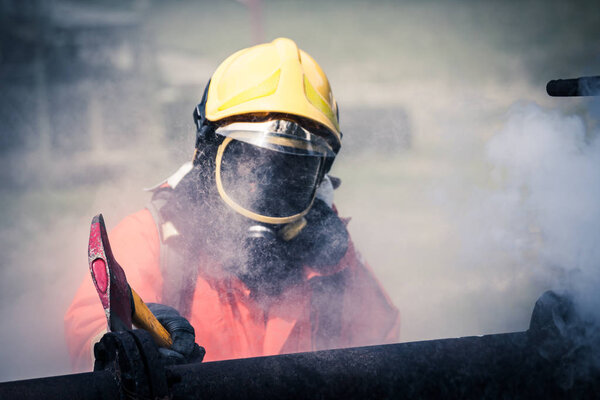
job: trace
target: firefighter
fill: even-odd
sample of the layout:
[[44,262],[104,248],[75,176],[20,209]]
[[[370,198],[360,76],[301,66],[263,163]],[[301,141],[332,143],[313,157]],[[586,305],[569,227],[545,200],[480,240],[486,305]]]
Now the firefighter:
[[[149,306],[174,337],[172,356],[188,360],[193,352],[195,341],[205,347],[207,361],[393,342],[399,337],[399,314],[353,245],[346,228],[347,221],[339,217],[333,202],[333,190],[340,182],[327,174],[341,146],[338,107],[324,73],[314,59],[289,39],[279,38],[272,42],[244,49],[227,58],[216,70],[193,114],[197,132],[194,158],[153,190],[152,199],[146,208],[122,220],[110,233],[112,249],[132,285]],[[87,278],[80,287],[65,317],[66,332],[71,355],[77,369],[89,369],[92,345],[105,331],[105,319],[91,280]]]

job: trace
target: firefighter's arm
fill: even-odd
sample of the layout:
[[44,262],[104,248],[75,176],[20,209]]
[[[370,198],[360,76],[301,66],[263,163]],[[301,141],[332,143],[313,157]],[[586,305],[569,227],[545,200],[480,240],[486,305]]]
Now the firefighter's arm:
[[[110,232],[109,237],[113,252],[126,274],[129,283],[146,302],[156,302],[162,289],[162,280],[159,264],[159,249],[158,234],[150,212],[145,209],[125,218]],[[65,331],[68,345],[74,369],[78,371],[91,369],[91,353],[93,339],[99,337],[106,328],[106,318],[101,304],[86,267],[81,269],[86,272],[83,282],[65,316]]]

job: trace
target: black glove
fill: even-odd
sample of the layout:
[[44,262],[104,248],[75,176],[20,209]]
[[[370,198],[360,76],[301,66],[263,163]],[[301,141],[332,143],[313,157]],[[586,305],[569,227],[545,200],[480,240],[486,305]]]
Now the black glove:
[[165,305],[154,303],[146,303],[150,310],[169,333],[173,342],[171,349],[162,348],[158,348],[166,364],[170,365],[175,364],[182,364],[196,362],[201,362],[205,354],[205,350],[195,343],[195,331],[193,327],[186,318],[180,315],[176,309]]
[[297,258],[303,264],[309,265],[314,268],[323,268],[337,265],[347,252],[349,243],[349,235],[345,224],[338,216],[333,209],[320,199],[316,198],[310,210],[305,217],[307,221],[306,227],[293,239],[287,243],[288,258]]

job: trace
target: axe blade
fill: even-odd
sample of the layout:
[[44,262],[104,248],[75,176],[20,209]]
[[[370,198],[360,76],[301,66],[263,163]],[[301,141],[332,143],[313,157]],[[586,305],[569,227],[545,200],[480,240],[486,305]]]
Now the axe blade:
[[109,242],[104,220],[102,214],[98,214],[93,219],[91,224],[88,251],[88,259],[90,271],[93,281],[106,315],[108,326],[108,331],[132,330],[132,307],[131,303],[132,299],[129,286],[126,279],[125,273],[114,257]]

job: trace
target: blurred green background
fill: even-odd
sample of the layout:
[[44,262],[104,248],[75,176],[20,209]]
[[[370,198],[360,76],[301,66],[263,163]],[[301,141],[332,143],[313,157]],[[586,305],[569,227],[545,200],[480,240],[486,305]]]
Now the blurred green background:
[[[212,72],[224,58],[238,49],[282,36],[292,38],[318,61],[328,76],[339,105],[344,145],[331,173],[343,180],[335,198],[341,215],[353,217],[348,229],[402,315],[401,341],[525,330],[535,300],[552,281],[500,248],[467,260],[464,254],[477,230],[457,229],[461,207],[473,189],[494,190],[484,149],[488,140],[504,124],[508,108],[516,102],[534,102],[568,115],[580,115],[593,133],[597,123],[589,99],[551,99],[544,93],[547,80],[600,74],[600,14],[595,1],[336,1],[332,0],[270,1],[17,1],[4,0],[0,2],[0,103],[0,252],[0,381],[69,372],[69,364],[62,329],[62,317],[80,282],[88,277],[86,253],[89,224],[93,215],[102,211],[110,228],[124,216],[143,207],[149,196],[143,191],[169,175],[193,155],[194,130],[191,115]],[[490,221],[483,218],[475,223],[484,226]]]

